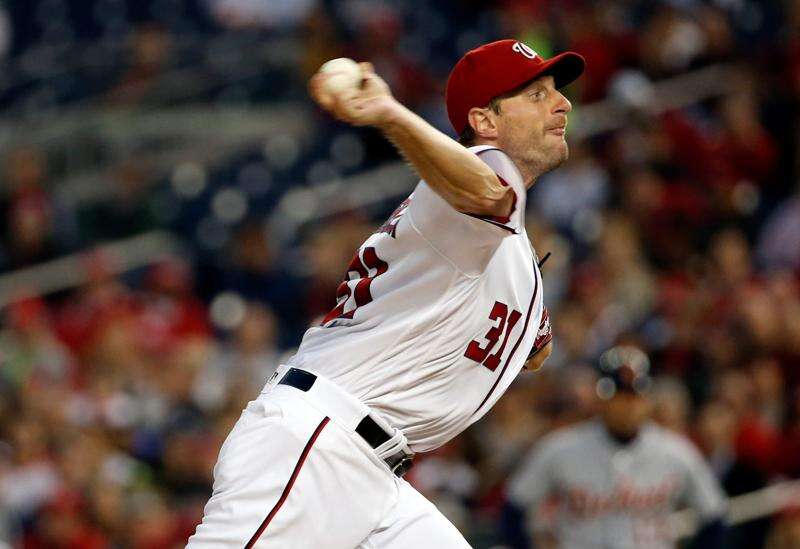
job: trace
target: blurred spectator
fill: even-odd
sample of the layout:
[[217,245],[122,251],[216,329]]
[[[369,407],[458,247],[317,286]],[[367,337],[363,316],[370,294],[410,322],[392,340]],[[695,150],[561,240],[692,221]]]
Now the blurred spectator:
[[99,530],[92,525],[85,514],[84,505],[79,495],[73,493],[65,492],[60,494],[43,508],[39,514],[38,520],[41,525],[38,530],[25,539],[24,544],[26,548],[41,549],[49,547],[69,549],[100,549],[107,546],[108,540]]
[[204,409],[212,411],[225,407],[234,410],[243,409],[245,404],[257,396],[253,389],[262,387],[279,364],[279,349],[277,345],[277,327],[276,318],[272,310],[257,302],[249,302],[243,317],[227,345],[223,346],[214,358],[206,362],[195,387],[195,397]]
[[52,316],[45,303],[38,298],[29,298],[15,303],[6,310],[6,329],[0,332],[0,377],[7,383],[18,387],[30,378],[54,381],[71,379],[76,365],[70,352],[53,331]]
[[788,402],[786,414],[787,416],[780,454],[781,458],[781,470],[786,474],[793,478],[800,478],[800,387],[795,387]]
[[[734,496],[750,492],[765,487],[769,475],[747,454],[740,442],[742,429],[736,424],[742,419],[736,415],[736,409],[723,401],[712,401],[703,406],[698,416],[697,429],[698,442],[728,496]],[[763,546],[766,527],[764,521],[756,521],[730,528],[726,546],[734,548],[757,547]]]
[[661,377],[654,382],[653,393],[653,420],[669,430],[684,435],[688,435],[691,404],[688,392],[685,386],[679,379],[668,377]]
[[193,293],[193,274],[189,265],[176,259],[163,261],[151,267],[146,277],[146,291],[137,300],[136,307],[138,335],[141,339],[141,344],[149,353],[158,353],[166,350],[177,341],[198,338],[203,339],[209,336],[211,332],[205,306]]
[[306,286],[305,297],[306,318],[315,319],[323,316],[335,306],[336,289],[342,280],[353,253],[374,228],[358,216],[337,218],[330,223],[313,229],[305,244],[305,255],[309,265],[310,279]]
[[261,302],[274,310],[282,319],[278,334],[280,343],[284,347],[296,344],[305,327],[306,319],[302,305],[306,293],[295,271],[296,267],[276,260],[266,228],[257,223],[248,222],[238,229],[231,242],[231,263],[223,274],[225,287],[238,293],[246,299]]
[[4,471],[2,484],[4,506],[14,514],[18,520],[28,519],[44,504],[56,497],[60,484],[55,465],[48,457],[48,434],[46,426],[37,424],[35,420],[24,416],[15,418],[15,422],[6,429],[5,437],[13,450],[13,459],[11,468]]
[[758,244],[758,250],[760,258],[769,268],[788,268],[800,272],[800,195],[796,195],[777,207],[763,227]]
[[130,161],[117,168],[110,178],[109,184],[111,188],[107,199],[79,212],[79,222],[82,234],[87,235],[102,234],[109,238],[121,238],[140,234],[155,227],[157,223],[152,211],[152,198],[149,193],[151,181],[147,176],[147,171],[141,164]]
[[535,206],[538,214],[546,219],[557,228],[568,231],[575,229],[580,222],[579,216],[591,215],[606,205],[609,193],[608,172],[580,145],[570,149],[570,162],[563,168],[544,175],[534,188],[532,195],[532,202]]
[[6,177],[9,196],[6,208],[6,244],[7,256],[6,261],[10,267],[20,267],[52,258],[56,252],[56,243],[54,237],[54,210],[52,199],[43,186],[46,172],[45,157],[41,151],[35,148],[22,148],[12,152],[7,160]]
[[6,7],[0,7],[0,58],[4,57],[8,54],[13,38],[13,29]]
[[250,27],[264,27],[278,29],[290,28],[301,22],[316,4],[316,0],[275,0],[268,2],[262,2],[255,0],[208,0],[209,7],[214,16],[222,25],[235,28]]
[[151,99],[166,69],[172,47],[172,38],[167,29],[157,24],[145,24],[134,30],[129,37],[129,55],[128,66],[115,87],[109,92],[108,101],[115,105],[133,106]]

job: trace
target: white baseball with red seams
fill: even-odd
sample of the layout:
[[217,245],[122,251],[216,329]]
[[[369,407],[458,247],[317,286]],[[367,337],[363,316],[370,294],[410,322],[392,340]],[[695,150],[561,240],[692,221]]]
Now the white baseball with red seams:
[[[321,324],[308,330],[296,354],[267,385],[259,398],[249,404],[224,444],[214,471],[214,492],[204,511],[204,519],[187,546],[193,549],[227,547],[400,549],[410,547],[469,548],[462,535],[434,506],[402,479],[395,476],[382,458],[391,451],[392,440],[374,449],[354,431],[357,421],[368,413],[393,429],[401,447],[418,452],[439,448],[485,414],[505,391],[523,367],[536,338],[543,312],[542,281],[525,228],[526,187],[518,170],[506,154],[495,148],[483,146],[470,148],[512,189],[516,202],[507,219],[480,217],[458,212],[423,181],[385,223],[357,251],[337,292],[337,304]],[[299,368],[317,375],[313,386],[305,391],[276,382],[288,368]]]
[[361,68],[355,61],[349,58],[337,58],[328,61],[321,66],[319,70],[320,73],[329,74],[323,83],[323,88],[328,94],[336,95],[360,85],[363,75]]

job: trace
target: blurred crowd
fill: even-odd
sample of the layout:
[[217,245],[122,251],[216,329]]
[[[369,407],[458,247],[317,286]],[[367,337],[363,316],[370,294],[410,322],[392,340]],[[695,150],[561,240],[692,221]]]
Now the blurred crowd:
[[[16,71],[45,44],[63,52],[122,37],[119,68],[101,78],[78,67],[2,85],[0,103],[19,114],[89,103],[134,108],[170,103],[170,67],[185,57],[183,38],[238,34],[285,41],[297,50],[297,65],[264,70],[268,77],[206,91],[191,101],[260,104],[304,96],[305,78],[326,59],[342,55],[371,60],[401,100],[447,132],[442,90],[449,68],[465,49],[498,37],[516,36],[544,55],[570,47],[587,57],[587,75],[568,92],[577,107],[608,98],[626,107],[623,127],[572,143],[569,164],[541,179],[531,192],[527,228],[539,255],[552,254],[543,268],[547,305],[554,323],[554,354],[540,372],[523,374],[485,419],[449,444],[418,461],[408,478],[448,516],[477,548],[503,543],[504,483],[517,463],[545,432],[593,416],[596,407],[594,359],[618,341],[638,344],[649,353],[657,380],[651,394],[656,421],[690,438],[705,455],[729,496],[747,493],[785,478],[800,478],[800,8],[800,2],[647,1],[332,1],[260,2],[237,0],[127,2],[123,0],[8,2],[0,16],[0,56]],[[377,210],[355,210],[307,225],[289,246],[277,245],[264,222],[285,190],[347,176],[397,157],[374,131],[345,129],[319,113],[313,118],[315,141],[299,143],[273,135],[220,168],[183,164],[165,176],[148,168],[146,152],[108,173],[108,194],[90,203],[63,202],[57,189],[70,164],[40,143],[19,142],[4,155],[0,267],[7,272],[80,250],[87,283],[52,295],[24,297],[3,309],[0,342],[0,545],[37,549],[122,547],[166,549],[182,546],[202,516],[219,447],[247,401],[255,397],[269,374],[296,347],[305,328],[333,307],[336,287],[353,251],[396,204]],[[656,115],[647,108],[648,84],[716,63],[733,67],[737,78],[730,93]],[[155,228],[167,229],[184,241],[187,253],[118,276],[114,255],[90,251],[95,244]],[[738,526],[730,534],[730,547],[800,547],[800,501],[796,507]]]

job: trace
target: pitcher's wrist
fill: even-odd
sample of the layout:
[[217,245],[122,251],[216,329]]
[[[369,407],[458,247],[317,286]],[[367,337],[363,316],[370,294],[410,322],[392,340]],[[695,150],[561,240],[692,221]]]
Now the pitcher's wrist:
[[403,105],[391,96],[386,99],[387,103],[385,116],[382,121],[375,125],[388,136],[390,136],[401,129],[410,119],[411,112]]

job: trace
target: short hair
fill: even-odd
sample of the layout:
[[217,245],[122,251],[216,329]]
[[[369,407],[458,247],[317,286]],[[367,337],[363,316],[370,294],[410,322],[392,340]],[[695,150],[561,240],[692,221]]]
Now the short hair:
[[[459,134],[457,141],[461,144],[466,147],[472,146],[476,138],[477,137],[473,128],[468,122],[467,127]],[[485,108],[489,108],[496,114],[501,114],[501,108],[500,103],[501,97],[496,97],[491,99],[489,103]]]

